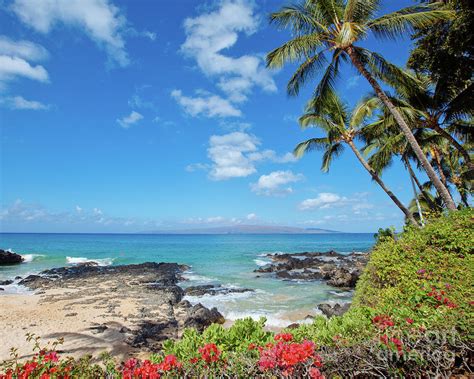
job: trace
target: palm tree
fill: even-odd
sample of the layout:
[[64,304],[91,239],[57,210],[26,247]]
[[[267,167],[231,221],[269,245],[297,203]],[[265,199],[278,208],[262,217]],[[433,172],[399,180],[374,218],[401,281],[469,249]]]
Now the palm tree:
[[[468,151],[471,145],[469,141],[462,145],[456,141],[450,132],[457,128],[460,136],[466,140],[469,136],[469,124],[463,120],[444,117],[442,112],[431,106],[432,95],[427,92],[420,93],[412,99],[402,92],[390,98],[401,114],[415,126],[413,130],[414,135],[425,154],[431,158],[431,163],[436,170],[442,182],[449,191],[449,185],[454,184],[461,196],[463,203],[467,206],[467,196],[470,191],[470,181],[471,161]],[[379,98],[373,95],[367,97],[362,101],[365,105],[377,110],[379,114],[375,121],[366,125],[362,128],[362,135],[367,145],[362,149],[365,154],[375,153],[369,158],[368,162],[379,174],[391,164],[393,158],[397,156],[401,159],[422,194],[421,186],[410,165],[410,159],[419,164],[416,156],[399,130],[392,115]],[[458,126],[463,122],[462,128]],[[431,199],[425,199],[429,203]],[[439,129],[443,133],[438,133]],[[452,143],[453,139],[457,143]]]
[[451,18],[455,13],[446,9],[444,4],[440,2],[412,6],[380,17],[374,17],[380,7],[380,0],[303,0],[301,3],[284,7],[269,18],[280,27],[290,29],[292,33],[292,39],[269,53],[267,57],[267,66],[271,68],[279,68],[288,62],[302,62],[288,83],[288,94],[297,95],[301,86],[318,71],[325,70],[314,92],[314,99],[323,103],[330,92],[334,91],[335,82],[340,72],[340,65],[344,62],[350,63],[364,76],[380,99],[387,106],[412,148],[430,179],[445,202],[448,209],[455,210],[456,206],[448,191],[439,178],[418,144],[406,121],[390,100],[378,81],[379,80],[390,85],[401,84],[408,87],[416,87],[417,80],[386,60],[380,55],[355,44],[367,37],[369,32],[380,38],[394,38],[416,28],[426,27],[439,20]]
[[315,101],[309,101],[305,114],[299,118],[301,127],[316,126],[325,131],[326,136],[321,138],[312,138],[297,145],[293,153],[298,157],[309,151],[317,149],[324,151],[321,170],[327,172],[333,159],[341,154],[344,148],[344,144],[348,145],[362,165],[370,175],[372,177],[405,215],[406,219],[410,221],[413,225],[418,225],[412,214],[385,184],[375,170],[368,164],[355,144],[354,140],[360,136],[360,126],[366,117],[370,117],[372,110],[363,103],[358,106],[350,113],[347,107],[334,92],[328,94],[324,107],[314,108]]

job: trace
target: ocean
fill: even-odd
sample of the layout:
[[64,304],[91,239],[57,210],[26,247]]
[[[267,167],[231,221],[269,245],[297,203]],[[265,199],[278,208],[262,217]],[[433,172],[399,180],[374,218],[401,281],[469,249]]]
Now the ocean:
[[[225,295],[193,297],[186,297],[190,302],[202,304],[209,307],[215,306],[229,321],[248,316],[257,319],[262,316],[267,317],[267,325],[271,327],[282,327],[294,322],[304,322],[305,316],[318,314],[317,305],[322,302],[343,302],[350,301],[352,295],[351,291],[342,291],[318,282],[283,281],[263,276],[257,278],[253,270],[270,262],[264,254],[273,253],[335,250],[341,253],[361,252],[368,251],[374,244],[373,234],[351,234],[347,233],[287,235],[192,235],[112,234],[25,234],[3,233],[0,237],[0,249],[9,249],[24,256],[25,262],[19,265],[0,267],[0,280],[11,279],[15,277],[38,273],[45,269],[93,261],[101,265],[115,265],[148,262],[175,262],[192,266],[185,276],[189,280],[179,283],[183,286],[203,284],[221,284],[226,287],[251,288],[255,292],[233,293]],[[24,293],[25,289],[15,284],[10,286],[5,286],[3,293]]]

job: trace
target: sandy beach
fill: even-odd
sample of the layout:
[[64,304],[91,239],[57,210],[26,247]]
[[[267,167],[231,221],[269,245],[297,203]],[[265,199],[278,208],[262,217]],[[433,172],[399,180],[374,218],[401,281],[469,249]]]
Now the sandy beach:
[[64,343],[59,349],[63,355],[78,357],[88,354],[96,356],[105,351],[120,360],[128,356],[141,356],[157,350],[165,339],[179,337],[185,327],[195,327],[200,330],[214,322],[224,323],[222,315],[214,309],[210,310],[199,304],[193,306],[183,298],[184,292],[177,284],[181,267],[176,264],[148,264],[115,267],[79,266],[52,270],[49,276],[31,276],[27,285],[35,291],[30,294],[0,294],[0,342],[0,361],[9,359],[11,347],[18,348],[18,353],[21,358],[27,357],[32,352],[32,343],[26,342],[26,333],[33,333],[41,338],[42,346],[64,337]]

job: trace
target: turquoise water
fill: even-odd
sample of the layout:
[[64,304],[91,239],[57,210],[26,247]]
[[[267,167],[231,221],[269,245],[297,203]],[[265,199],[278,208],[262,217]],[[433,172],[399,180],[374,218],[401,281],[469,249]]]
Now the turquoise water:
[[[283,326],[291,322],[300,321],[308,314],[313,315],[317,313],[316,307],[318,303],[330,301],[349,301],[351,292],[342,292],[319,282],[304,283],[278,280],[267,277],[257,278],[253,270],[268,262],[263,255],[267,253],[335,250],[342,253],[349,253],[353,251],[367,251],[374,243],[373,234],[339,234],[289,235],[157,235],[105,234],[0,234],[0,248],[9,249],[23,255],[26,262],[16,266],[0,267],[0,280],[39,272],[44,269],[78,263],[90,260],[97,261],[100,265],[140,263],[148,261],[161,262],[176,262],[186,264],[193,268],[185,275],[189,280],[182,283],[182,286],[213,283],[229,286],[252,288],[256,292],[213,296],[192,297],[188,299],[194,303],[200,302],[207,306],[215,306],[230,320],[250,315],[255,318],[266,316],[270,325]],[[5,287],[6,292],[23,292],[21,287],[14,285]]]

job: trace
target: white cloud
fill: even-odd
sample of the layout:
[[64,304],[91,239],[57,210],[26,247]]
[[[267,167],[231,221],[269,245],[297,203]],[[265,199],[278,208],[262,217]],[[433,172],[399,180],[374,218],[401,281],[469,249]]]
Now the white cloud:
[[117,122],[124,128],[128,128],[133,125],[135,124],[144,118],[141,114],[135,111],[131,111],[130,115],[122,117],[121,119],[117,119]]
[[282,196],[293,192],[293,189],[290,187],[282,187],[287,184],[296,182],[301,181],[305,177],[301,174],[295,174],[291,171],[274,171],[267,175],[261,175],[257,182],[251,184],[251,190],[259,195],[272,196]]
[[15,56],[27,60],[35,61],[39,61],[47,59],[49,55],[48,51],[43,47],[30,41],[22,40],[13,40],[5,36],[0,36],[0,55]]
[[252,221],[257,219],[258,218],[256,214],[254,213],[249,213],[246,217],[247,220]]
[[22,21],[37,31],[43,33],[48,33],[52,28],[58,24],[62,24],[81,28],[97,45],[105,50],[110,58],[122,66],[128,65],[129,61],[128,55],[125,49],[125,44],[123,35],[127,22],[125,18],[117,7],[107,0],[15,0],[11,8]]
[[347,203],[348,198],[339,195],[334,193],[319,193],[316,198],[307,199],[300,203],[299,208],[301,210],[325,209],[330,208],[336,206],[340,206]]
[[8,97],[0,99],[0,103],[11,109],[20,110],[45,110],[49,109],[49,106],[42,103],[38,101],[24,99],[22,96],[15,96],[13,97]]
[[171,95],[185,111],[188,114],[192,116],[203,116],[211,118],[216,117],[220,118],[225,117],[240,117],[242,114],[240,110],[236,108],[227,100],[219,96],[206,93],[192,97],[183,95],[181,90],[172,90]]
[[21,40],[13,40],[5,36],[0,36],[0,91],[4,88],[8,82],[21,77],[42,82],[48,82],[49,78],[48,73],[42,65],[33,63],[39,61],[46,59],[49,55],[46,49],[39,45],[29,41]]
[[99,228],[113,228],[110,230],[128,230],[133,224],[135,228],[141,228],[141,230],[151,230],[161,224],[157,221],[109,216],[99,208],[94,208],[91,210],[84,209],[77,205],[73,210],[64,212],[58,212],[47,209],[40,205],[24,203],[23,201],[17,200],[11,205],[0,210],[0,219],[2,227],[9,228],[18,228],[23,231],[25,227],[46,230],[55,230],[58,228],[69,228],[74,227],[83,230],[95,231]]
[[[252,91],[254,87],[258,87],[267,92],[275,92],[277,88],[270,72],[265,67],[263,56],[257,54],[234,57],[223,54],[236,44],[240,32],[249,35],[256,33],[259,23],[259,19],[254,13],[253,2],[242,0],[226,0],[219,3],[219,8],[208,13],[204,13],[194,18],[187,18],[184,23],[186,38],[180,50],[187,56],[196,60],[197,65],[205,75],[217,79],[217,85],[228,97],[227,103],[240,103],[246,101],[248,96]],[[229,113],[225,113],[222,117],[238,115],[235,108]]]
[[256,172],[254,160],[248,157],[248,153],[257,151],[260,142],[255,136],[241,132],[235,132],[224,135],[215,135],[211,136],[209,142],[208,155],[213,163],[209,175],[212,180],[224,180],[235,177],[246,177]]
[[256,172],[256,163],[264,161],[269,161],[277,163],[286,163],[294,161],[293,155],[289,153],[279,156],[274,150],[258,150],[261,143],[259,139],[254,135],[246,133],[242,131],[237,131],[222,135],[212,135],[209,140],[209,146],[206,152],[212,163],[210,164],[197,163],[191,164],[186,167],[186,171],[209,170],[209,177],[213,180],[224,180],[237,177],[246,177]]

